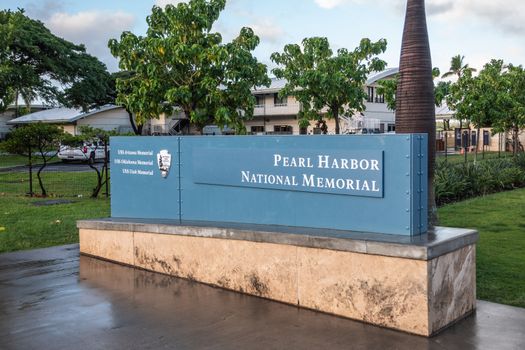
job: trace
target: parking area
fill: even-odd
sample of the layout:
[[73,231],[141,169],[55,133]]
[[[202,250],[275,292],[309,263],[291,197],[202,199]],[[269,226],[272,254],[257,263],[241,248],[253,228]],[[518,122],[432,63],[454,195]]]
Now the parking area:
[[0,254],[0,349],[155,349],[166,348],[189,349],[405,349],[520,349],[525,345],[525,309],[478,301],[478,309],[475,314],[433,338],[429,339],[384,329],[353,321],[211,287],[193,282],[131,268],[79,255],[77,244],[37,250]]

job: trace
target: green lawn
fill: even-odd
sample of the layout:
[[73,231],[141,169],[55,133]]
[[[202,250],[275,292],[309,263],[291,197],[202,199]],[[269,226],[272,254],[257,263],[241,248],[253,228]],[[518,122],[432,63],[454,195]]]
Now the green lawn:
[[[26,197],[24,194],[28,192],[28,173],[0,173],[0,252],[12,251],[66,244],[78,242],[78,231],[76,227],[76,220],[105,217],[109,217],[109,201],[101,194],[101,199],[93,199],[89,198],[92,189],[96,183],[96,176],[94,172],[67,173],[63,172],[43,173],[43,180],[50,195],[47,199]],[[47,206],[35,206],[34,203],[48,199],[66,199],[75,202],[70,204],[63,204]],[[39,186],[34,175],[34,192],[39,194]]]
[[[19,166],[27,165],[28,163],[28,158],[24,156],[15,155],[9,154],[0,154],[0,168],[4,168],[8,167]],[[36,156],[32,158],[35,165],[43,163],[41,159]],[[48,162],[57,162],[60,160],[56,157],[54,157]]]
[[477,248],[477,295],[479,299],[517,306],[525,308],[525,188],[509,192],[504,192],[488,196],[473,199],[445,206],[439,209],[440,224],[444,226],[477,228],[481,236]]

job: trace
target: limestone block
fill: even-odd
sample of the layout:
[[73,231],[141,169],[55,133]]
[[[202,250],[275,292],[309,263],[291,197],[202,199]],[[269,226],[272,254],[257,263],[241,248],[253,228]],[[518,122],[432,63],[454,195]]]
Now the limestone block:
[[423,335],[428,334],[427,287],[427,281],[426,277],[427,267],[425,261],[405,259],[355,253],[306,248],[300,248],[298,253],[299,263],[299,281],[298,290],[300,306],[331,313],[359,320],[378,325]]
[[297,299],[297,265],[297,247],[292,246],[232,240],[197,237],[154,234],[135,232],[135,248],[134,252],[136,265],[145,269],[201,282],[225,288],[284,302],[295,304]]
[[80,229],[79,232],[80,252],[86,254],[130,265],[134,265],[133,246],[133,233],[128,231],[95,230],[93,229]]
[[469,245],[459,250],[446,254],[434,259],[429,262],[429,287],[430,311],[429,316],[431,329],[431,333],[435,333],[444,327],[474,311],[476,303],[476,252],[475,245]]

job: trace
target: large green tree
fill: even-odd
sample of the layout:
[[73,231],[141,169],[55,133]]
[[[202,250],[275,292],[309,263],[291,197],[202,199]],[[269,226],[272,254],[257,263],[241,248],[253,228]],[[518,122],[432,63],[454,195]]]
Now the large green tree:
[[[508,92],[508,81],[506,81],[504,74],[506,68],[502,60],[492,60],[484,66],[477,77],[459,78],[465,81],[460,85],[460,89],[455,86],[454,93],[463,95],[459,104],[458,108],[460,116],[468,116],[468,118],[477,130],[478,140],[481,127],[491,127],[494,121],[504,115],[506,115],[511,108],[510,96]],[[476,143],[476,157],[478,151],[480,142]],[[468,73],[464,76],[468,77],[471,73]]]
[[386,51],[387,41],[382,39],[374,43],[368,39],[362,39],[359,46],[352,51],[343,48],[338,50],[336,54],[331,49],[327,38],[319,37],[303,39],[302,46],[295,44],[285,45],[283,53],[273,53],[271,58],[279,67],[273,70],[276,77],[286,79],[287,83],[280,92],[281,96],[294,96],[301,104],[300,125],[308,125],[308,120],[319,119],[323,109],[327,109],[327,116],[335,120],[336,128],[336,135],[340,133],[339,116],[351,116],[357,112],[363,111],[366,94],[363,87],[369,74],[376,71],[382,71],[387,64],[376,56]]
[[250,28],[242,28],[238,36],[231,43],[223,44],[221,35],[211,30],[225,6],[225,0],[191,0],[187,3],[181,2],[177,6],[167,5],[164,9],[154,5],[151,15],[147,17],[148,28],[146,36],[137,36],[129,32],[124,32],[118,40],[113,39],[108,42],[113,55],[119,59],[120,69],[130,72],[130,76],[117,79],[118,101],[135,114],[139,125],[149,119],[156,118],[163,113],[172,113],[174,106],[180,107],[187,118],[201,128],[208,123],[214,123],[220,126],[234,127],[240,132],[245,131],[243,121],[252,118],[255,101],[250,89],[260,85],[269,85],[266,66],[258,62],[252,53],[259,43],[259,39]]
[[104,104],[111,100],[108,96],[110,77],[104,64],[94,57],[86,53],[85,46],[74,44],[54,35],[40,22],[27,17],[22,10],[15,11],[3,10],[0,14],[0,94],[1,106],[6,106],[11,103],[17,103],[20,96],[28,104],[37,96],[51,103],[59,103],[67,106],[78,107],[87,110],[94,106]]
[[[448,77],[455,76],[459,81],[463,76],[467,75],[467,79],[472,76],[472,73],[476,72],[476,69],[469,66],[469,64],[464,62],[466,56],[459,55],[459,54],[452,57],[451,60],[449,71],[448,71],[442,75],[442,78],[446,78]],[[463,119],[459,118],[460,126],[461,130],[463,126]],[[449,104],[449,108],[450,107],[454,108],[455,106]]]
[[525,70],[522,65],[516,66],[510,64],[503,76],[505,85],[507,86],[508,98],[503,101],[504,105],[508,107],[505,112],[497,115],[493,120],[494,132],[511,132],[512,137],[513,151],[515,155],[520,149],[523,150],[523,145],[520,146],[519,137],[520,132],[525,128]]
[[428,198],[429,222],[432,226],[437,223],[437,213],[435,201],[433,182],[434,177],[436,132],[434,87],[432,75],[432,68],[430,48],[426,21],[425,6],[424,0],[407,0],[406,14],[401,49],[399,75],[399,80],[396,97],[396,133],[426,133],[428,137]]

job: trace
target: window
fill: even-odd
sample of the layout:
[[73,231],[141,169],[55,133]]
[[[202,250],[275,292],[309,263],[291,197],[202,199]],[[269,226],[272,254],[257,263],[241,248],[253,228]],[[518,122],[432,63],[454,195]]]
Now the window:
[[388,132],[395,132],[395,124],[388,124]]
[[277,134],[293,134],[293,127],[288,125],[275,125],[274,128],[274,133]]
[[278,93],[274,94],[274,106],[278,107],[279,106],[287,106],[288,101],[288,97],[286,96],[280,98],[278,94],[276,94]]
[[265,126],[251,126],[251,133],[254,134],[264,133],[265,132],[264,127]]
[[374,87],[368,87],[368,93],[367,102],[374,102]]
[[265,96],[263,95],[255,95],[256,100],[255,105],[255,107],[263,107],[265,104]]

